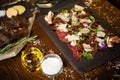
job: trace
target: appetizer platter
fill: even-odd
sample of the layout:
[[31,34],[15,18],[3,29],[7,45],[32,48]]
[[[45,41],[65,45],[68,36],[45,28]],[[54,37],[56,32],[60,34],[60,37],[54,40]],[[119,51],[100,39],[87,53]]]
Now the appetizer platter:
[[16,56],[25,45],[26,43],[31,41],[35,39],[35,35],[34,37],[30,37],[30,33],[32,28],[33,22],[34,24],[35,15],[35,11],[32,11],[32,9],[30,5],[26,2],[25,1],[21,1],[19,2],[15,2],[6,4],[1,7],[0,8],[0,60],[2,60]]
[[73,67],[76,71],[81,72],[86,72],[92,70],[97,67],[119,56],[120,56],[120,46],[119,41],[120,43],[119,34],[120,33],[116,33],[113,28],[102,19],[98,16],[88,7],[81,1],[79,0],[70,0],[72,1],[66,0],[54,7],[45,15],[38,17],[37,19],[39,22],[41,26],[51,39],[56,46],[63,54],[68,61]]

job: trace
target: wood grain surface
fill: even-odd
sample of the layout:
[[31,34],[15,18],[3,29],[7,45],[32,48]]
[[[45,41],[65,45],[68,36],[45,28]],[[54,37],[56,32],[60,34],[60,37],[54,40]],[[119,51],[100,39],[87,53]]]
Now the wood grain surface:
[[[43,54],[47,54],[48,51],[52,49],[55,53],[59,54],[63,61],[64,65],[64,69],[62,73],[58,76],[57,76],[56,80],[118,80],[120,79],[113,76],[117,71],[117,74],[120,74],[120,70],[118,69],[116,69],[116,64],[120,64],[120,60],[119,57],[111,61],[109,61],[105,64],[95,69],[85,73],[78,73],[73,69],[69,63],[64,57],[51,40],[48,36],[41,28],[37,21],[36,19],[34,24],[31,35],[38,35],[39,37],[39,42],[41,42],[36,45],[32,43],[28,43],[24,48],[23,50],[24,50],[32,46],[36,46],[37,47],[45,53]],[[46,76],[42,74],[41,70],[39,70],[35,72],[30,73],[22,66],[21,61],[21,51],[16,57],[1,61],[0,62],[0,80],[49,80]],[[119,28],[118,32],[120,32],[120,28],[119,27],[118,22],[120,22],[120,17],[118,17],[120,12],[120,11],[111,5],[108,1],[104,0],[96,0],[98,2],[95,3],[95,1],[95,0],[92,1],[94,1],[93,3],[95,4],[99,4],[98,3],[100,4],[95,6],[97,7],[94,7],[91,3],[91,8],[105,20],[110,24],[116,29],[117,28],[113,26],[117,26]],[[104,4],[109,7],[112,7],[112,9],[116,11],[118,13],[114,14],[113,15],[113,12],[108,11],[110,12],[109,13],[104,10],[103,9],[106,9],[105,6],[100,6],[103,5],[102,1],[104,1]],[[111,22],[110,20],[110,22],[103,16],[101,15],[105,14],[108,15],[108,18],[111,18],[111,13],[113,17],[117,19],[117,21],[115,20]],[[98,11],[97,6],[99,7],[103,7],[104,8],[99,8],[103,10],[99,10]],[[99,12],[99,11],[103,11],[104,12]],[[1,0],[0,2],[1,4]],[[40,16],[39,14],[38,16]],[[118,67],[120,67],[119,65]]]

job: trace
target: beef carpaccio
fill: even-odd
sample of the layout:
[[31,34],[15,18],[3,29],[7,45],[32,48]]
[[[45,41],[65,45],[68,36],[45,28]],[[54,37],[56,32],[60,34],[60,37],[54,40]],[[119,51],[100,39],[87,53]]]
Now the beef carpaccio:
[[81,57],[85,57],[89,60],[94,58],[94,54],[95,56],[97,51],[108,49],[106,48],[115,46],[112,44],[114,43],[118,43],[120,42],[120,38],[116,36],[108,30],[103,27],[100,23],[98,19],[97,21],[92,15],[87,12],[85,8],[79,5],[75,4],[73,8],[69,10],[65,9],[60,12],[61,13],[55,14],[51,11],[49,11],[47,15],[45,17],[46,24],[55,31],[55,32],[61,41],[67,44],[68,47],[72,50],[74,58],[76,59],[80,59]]

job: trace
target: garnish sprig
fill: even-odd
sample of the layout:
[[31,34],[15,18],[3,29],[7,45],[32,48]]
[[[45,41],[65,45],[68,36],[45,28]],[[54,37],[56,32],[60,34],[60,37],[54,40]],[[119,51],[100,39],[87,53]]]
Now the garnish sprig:
[[11,43],[7,45],[3,48],[0,48],[0,54],[2,54],[6,51],[13,47],[18,45],[21,44],[28,42],[34,41],[37,37],[38,36],[34,36],[30,37],[25,37],[17,41],[18,42]]

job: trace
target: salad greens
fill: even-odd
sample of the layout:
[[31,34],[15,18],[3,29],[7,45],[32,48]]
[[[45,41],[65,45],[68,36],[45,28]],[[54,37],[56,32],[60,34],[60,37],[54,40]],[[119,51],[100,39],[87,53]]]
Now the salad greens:
[[84,50],[82,55],[86,58],[88,59],[86,60],[90,60],[93,59],[93,55],[90,53],[88,53],[85,51]]
[[[76,59],[80,59],[82,56],[89,60],[93,59],[94,57],[94,56],[98,50],[106,50],[104,49],[108,48],[107,43],[107,39],[111,33],[107,30],[105,30],[103,26],[98,22],[100,21],[97,21],[95,17],[88,13],[85,9],[86,8],[79,5],[75,4],[73,8],[69,10],[65,9],[63,10],[59,13],[53,16],[52,23],[50,24],[51,28],[52,28],[56,31],[55,32],[61,41],[65,42],[72,51],[73,53],[74,58]],[[48,15],[47,15],[47,17],[52,17]],[[46,21],[48,22],[47,19]],[[53,12],[52,14],[54,14]]]

